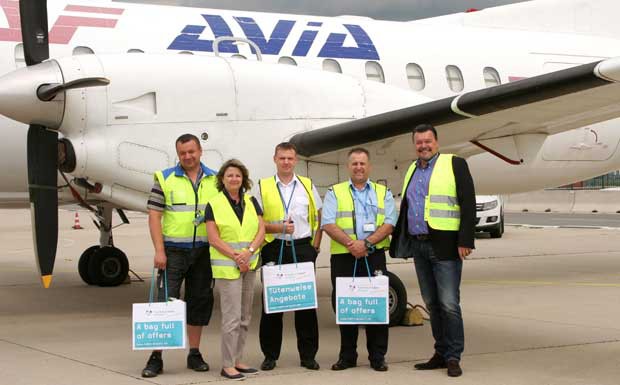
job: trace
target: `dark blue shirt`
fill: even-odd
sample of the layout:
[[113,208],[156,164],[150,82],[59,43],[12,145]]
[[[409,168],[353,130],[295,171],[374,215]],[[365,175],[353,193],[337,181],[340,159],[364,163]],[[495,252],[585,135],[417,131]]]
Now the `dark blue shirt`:
[[427,163],[426,167],[422,167],[420,159],[416,160],[416,169],[410,180],[406,193],[406,197],[408,205],[407,219],[408,221],[408,232],[412,235],[420,235],[429,233],[427,222],[424,219],[425,199],[428,194],[430,180],[438,155],[436,153]]

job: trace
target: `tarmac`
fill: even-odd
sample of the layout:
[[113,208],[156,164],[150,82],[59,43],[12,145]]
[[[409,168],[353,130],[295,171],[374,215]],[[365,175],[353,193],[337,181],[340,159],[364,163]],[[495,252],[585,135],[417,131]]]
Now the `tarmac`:
[[[620,229],[531,228],[507,226],[503,239],[478,238],[477,248],[465,266],[461,293],[466,342],[462,364],[464,376],[450,379],[443,370],[417,372],[412,366],[429,358],[433,353],[430,325],[391,328],[387,361],[390,371],[381,373],[370,370],[366,356],[364,333],[360,333],[358,367],[335,373],[328,368],[338,359],[339,333],[330,305],[329,256],[325,250],[320,256],[317,271],[319,304],[320,346],[317,358],[322,370],[310,371],[300,367],[291,315],[285,316],[285,333],[282,354],[275,370],[261,373],[248,379],[247,384],[456,384],[615,385],[620,383],[620,250]],[[111,288],[89,287],[78,278],[77,263],[82,251],[98,241],[98,233],[84,211],[79,214],[84,230],[72,230],[73,212],[61,211],[59,247],[52,288],[46,290],[41,287],[33,256],[29,212],[25,210],[0,210],[0,239],[4,247],[0,261],[0,384],[202,384],[229,381],[219,376],[220,367],[219,308],[217,304],[210,325],[204,330],[201,349],[212,370],[202,374],[185,369],[185,351],[164,352],[164,373],[156,378],[142,380],[140,373],[149,353],[131,351],[131,304],[147,300],[152,261],[152,249],[144,214],[130,213],[131,224],[114,230],[115,244],[129,255],[131,268],[146,281]],[[260,290],[257,286],[252,323],[244,358],[248,364],[259,366],[262,359],[258,341],[258,323],[260,315]],[[388,269],[399,275],[407,287],[410,303],[421,303],[412,261],[390,261]]]

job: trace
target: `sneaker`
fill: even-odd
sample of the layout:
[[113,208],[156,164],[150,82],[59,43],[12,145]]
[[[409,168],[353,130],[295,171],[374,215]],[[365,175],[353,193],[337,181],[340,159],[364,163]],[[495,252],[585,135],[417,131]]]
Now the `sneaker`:
[[141,375],[146,378],[150,378],[155,377],[159,374],[163,372],[163,361],[161,353],[153,352],[150,356],[145,367],[142,371]]
[[203,359],[201,354],[199,353],[190,353],[187,357],[187,368],[196,371],[202,372],[207,371],[209,370],[209,366]]

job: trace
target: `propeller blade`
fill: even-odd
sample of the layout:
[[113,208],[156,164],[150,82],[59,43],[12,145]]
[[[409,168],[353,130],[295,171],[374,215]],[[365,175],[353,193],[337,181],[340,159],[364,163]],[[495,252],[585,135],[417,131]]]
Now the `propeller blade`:
[[24,48],[24,55],[27,66],[39,63],[49,58],[48,25],[46,0],[20,0],[19,5],[21,24],[22,39]]
[[78,79],[65,83],[43,84],[37,90],[37,96],[42,101],[51,101],[59,93],[71,89],[92,87],[105,86],[109,85],[110,81],[106,78],[100,77],[92,77],[90,78],[86,78]]
[[58,227],[58,203],[57,180],[58,146],[58,133],[47,129],[43,126],[31,124],[28,131],[27,146],[28,174],[32,229],[37,264],[44,288],[48,288],[51,282],[57,247]]

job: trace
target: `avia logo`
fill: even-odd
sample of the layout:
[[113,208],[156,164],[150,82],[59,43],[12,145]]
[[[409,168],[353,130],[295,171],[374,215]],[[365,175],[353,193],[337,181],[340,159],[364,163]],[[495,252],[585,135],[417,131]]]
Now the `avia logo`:
[[[83,27],[108,28],[115,28],[116,24],[118,20],[110,17],[95,17],[60,15],[51,28],[49,34],[49,42],[53,44],[68,44],[71,40],[78,28]],[[0,41],[9,41],[22,42],[19,9],[19,2],[14,0],[0,0],[0,6],[4,12],[8,23],[8,28],[0,28]],[[96,14],[115,15],[120,16],[125,9],[104,7],[97,7],[77,5],[67,5],[63,11],[70,12]]]
[[[369,36],[361,26],[353,24],[342,24],[347,33],[330,33],[321,48],[318,57],[374,60],[380,60],[378,52]],[[279,55],[297,22],[293,20],[279,20],[268,38],[253,18],[247,17],[232,17],[239,26],[248,40],[254,42],[259,48],[262,54],[271,55]],[[167,49],[174,50],[213,52],[213,40],[200,39],[201,34],[206,30],[206,25],[187,25],[170,45]],[[323,22],[308,22],[298,39],[291,55],[305,57],[314,43]],[[215,38],[233,36],[233,32],[222,16],[204,14],[202,15]],[[224,41],[219,44],[219,52],[226,53],[239,53],[237,46],[230,41]],[[347,37],[352,38],[356,46],[344,46]],[[253,47],[251,52],[255,53]]]

